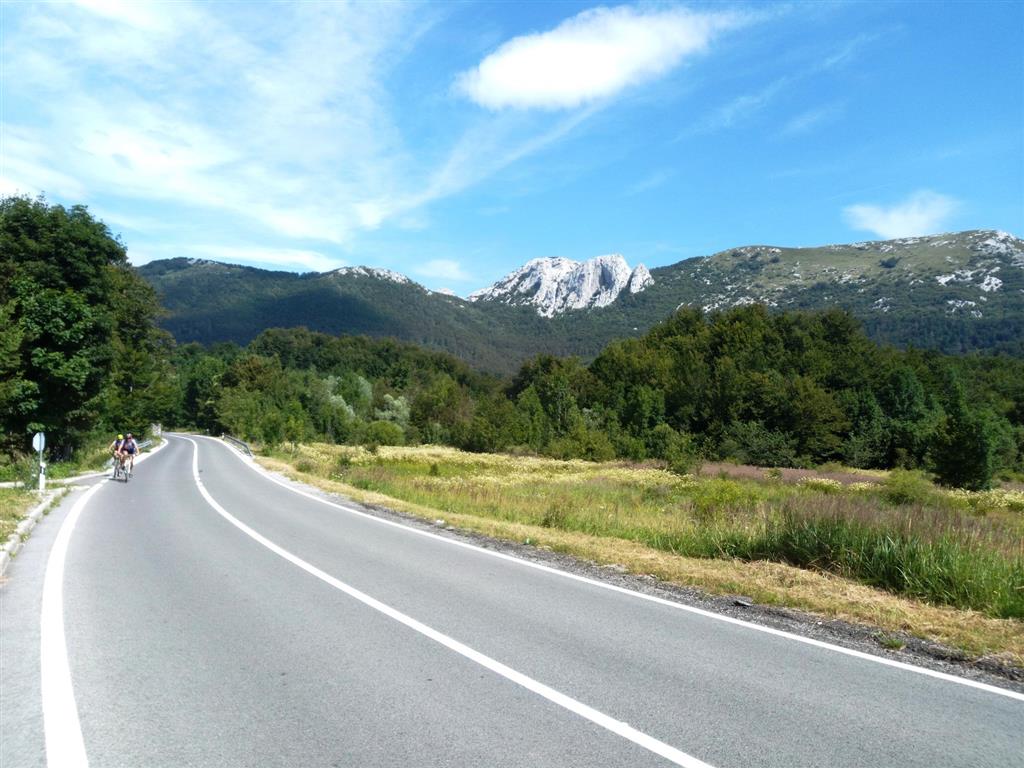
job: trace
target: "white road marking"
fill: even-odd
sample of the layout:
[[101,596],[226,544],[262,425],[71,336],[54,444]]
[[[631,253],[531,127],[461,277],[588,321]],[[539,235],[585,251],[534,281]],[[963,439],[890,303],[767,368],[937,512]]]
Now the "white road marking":
[[63,613],[63,585],[66,555],[73,530],[88,501],[103,486],[102,481],[89,489],[76,503],[63,522],[50,553],[44,577],[40,627],[41,694],[43,714],[47,763],[54,768],[84,768],[88,763],[72,684],[65,637]]
[[[56,768],[86,768],[88,764],[74,693],[67,651],[63,612],[63,589],[66,555],[74,527],[90,499],[108,480],[103,480],[87,490],[71,509],[57,534],[47,562],[44,579],[40,623],[40,665],[41,691],[47,764]],[[165,442],[152,451],[137,457],[136,465],[156,453],[169,443]]]
[[209,505],[226,520],[250,537],[279,556],[313,576],[386,616],[495,673],[567,710],[684,768],[714,768],[708,764],[601,712],[495,660],[399,611],[317,568],[274,543],[227,512],[210,494],[199,477],[197,443],[189,438],[183,438],[194,445],[192,468],[194,480],[200,492]]
[[227,448],[230,453],[266,479],[292,492],[323,504],[373,521],[379,524],[391,526],[413,534],[432,538],[450,545],[466,548],[488,556],[499,558],[565,578],[634,597],[705,617],[791,640],[856,658],[966,686],[1014,699],[1024,702],[1024,694],[996,686],[844,647],[770,627],[735,618],[606,583],[499,552],[487,549],[379,517],[323,498],[297,488],[275,477],[253,460],[242,456],[234,449],[213,438],[205,438],[213,440]]

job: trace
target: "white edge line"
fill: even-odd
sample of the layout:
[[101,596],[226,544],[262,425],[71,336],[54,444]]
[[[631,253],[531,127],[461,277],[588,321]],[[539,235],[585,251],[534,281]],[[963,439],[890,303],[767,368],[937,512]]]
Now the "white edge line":
[[[63,587],[66,557],[74,527],[91,498],[110,478],[106,478],[89,488],[75,504],[64,520],[52,546],[45,571],[40,618],[40,682],[47,764],[56,768],[87,768],[88,762],[73,687],[67,650],[63,611]],[[149,452],[136,458],[136,465],[156,453],[169,443],[165,441]],[[103,471],[95,475],[107,475]]]
[[52,547],[45,571],[40,622],[40,662],[41,692],[47,764],[56,768],[85,768],[88,763],[74,694],[66,643],[63,613],[63,585],[66,555],[73,530],[85,506],[104,483],[100,482],[88,490],[75,504],[63,522]]
[[[1024,702],[1024,694],[989,684],[844,647],[736,618],[607,583],[526,560],[504,553],[491,550],[379,517],[314,495],[286,483],[273,476],[254,460],[242,456],[235,450],[224,444],[227,449],[241,461],[268,480],[297,494],[318,502],[373,521],[474,551],[573,580],[701,616],[735,625],[879,664],[963,685]],[[216,438],[206,438],[222,444]]]
[[205,500],[216,512],[244,533],[279,556],[313,576],[375,610],[504,678],[601,727],[677,765],[687,768],[714,768],[708,764],[544,684],[436,630],[328,574],[274,543],[227,512],[210,494],[199,477],[198,464],[198,444],[190,438],[183,438],[193,445],[192,469],[194,481]]

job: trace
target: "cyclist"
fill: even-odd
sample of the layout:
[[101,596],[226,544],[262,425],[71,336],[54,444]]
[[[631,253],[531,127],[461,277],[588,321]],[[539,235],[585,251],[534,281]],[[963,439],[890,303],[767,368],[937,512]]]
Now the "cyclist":
[[125,454],[124,450],[125,444],[125,435],[119,434],[110,445],[106,446],[106,450],[110,451],[114,456],[114,476],[117,477],[117,472],[118,466],[124,467],[125,459]]
[[106,450],[110,451],[114,456],[115,459],[120,459],[122,450],[124,449],[125,437],[123,434],[119,434],[110,445],[106,446]]
[[134,458],[138,451],[138,445],[131,432],[128,432],[122,446],[122,451],[127,457],[129,464],[128,469],[129,475],[133,472],[134,462]]

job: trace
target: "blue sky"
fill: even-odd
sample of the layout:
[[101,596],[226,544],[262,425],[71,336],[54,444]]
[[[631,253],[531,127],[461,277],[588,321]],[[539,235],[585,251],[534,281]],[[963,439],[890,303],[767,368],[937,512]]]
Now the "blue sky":
[[581,260],[615,251],[650,268],[744,244],[800,246],[979,228],[1024,232],[1024,4],[858,2],[765,4],[411,3],[136,3],[85,0],[75,3],[1,4],[0,193],[45,194],[50,203],[85,204],[126,243],[132,263],[184,255],[302,272],[362,264],[401,271],[429,287],[469,294],[533,258],[558,256]]

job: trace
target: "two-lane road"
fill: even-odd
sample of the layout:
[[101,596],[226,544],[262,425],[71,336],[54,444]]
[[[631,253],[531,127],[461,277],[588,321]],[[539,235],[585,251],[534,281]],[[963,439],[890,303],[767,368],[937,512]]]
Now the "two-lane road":
[[[127,485],[105,483],[87,499],[76,493],[41,528],[2,586],[4,645],[0,762],[5,767],[46,765],[46,745],[63,760],[86,759],[92,766],[717,766],[1024,766],[1024,697],[882,662],[592,582],[330,504],[268,476],[216,440],[174,437]],[[59,717],[59,687],[38,688],[38,666],[52,665],[53,630],[38,627],[45,573],[61,528],[68,532],[60,601],[72,717]],[[73,506],[78,516],[73,531],[67,524]]]

